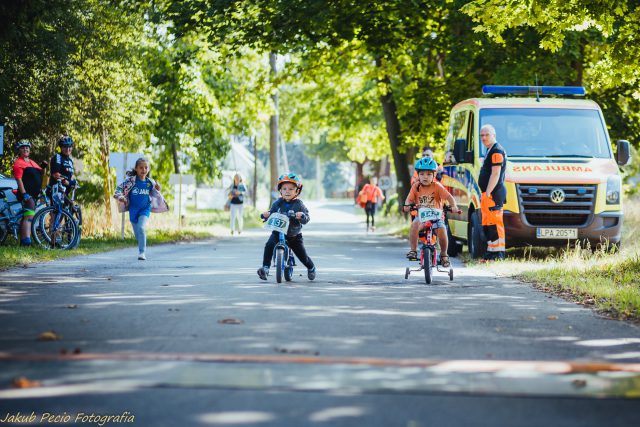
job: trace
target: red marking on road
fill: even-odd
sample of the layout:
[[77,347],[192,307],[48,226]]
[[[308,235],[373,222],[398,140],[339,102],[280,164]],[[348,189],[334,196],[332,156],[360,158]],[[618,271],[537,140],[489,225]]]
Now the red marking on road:
[[433,368],[443,372],[467,372],[530,371],[543,373],[558,374],[592,373],[601,372],[625,372],[640,373],[640,364],[634,363],[585,362],[563,361],[523,361],[501,360],[442,360],[420,359],[399,359],[356,357],[294,356],[288,355],[249,355],[198,353],[160,353],[136,352],[134,353],[89,353],[62,355],[54,354],[22,354],[0,353],[0,361],[34,361],[38,362],[59,361],[87,361],[100,360],[123,361],[174,361],[220,363],[302,364],[333,365],[358,365],[384,367],[412,367]]

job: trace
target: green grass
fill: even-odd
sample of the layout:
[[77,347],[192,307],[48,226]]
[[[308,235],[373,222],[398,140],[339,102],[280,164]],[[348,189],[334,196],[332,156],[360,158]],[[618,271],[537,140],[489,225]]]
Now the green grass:
[[[137,243],[132,234],[131,227],[127,219],[125,223],[125,239],[120,238],[120,232],[107,228],[105,224],[98,221],[89,222],[83,232],[83,236],[78,248],[69,251],[61,250],[49,250],[37,247],[24,248],[17,246],[16,240],[9,236],[5,245],[0,246],[0,270],[27,265],[32,263],[49,261],[72,256],[89,254],[124,248],[137,248]],[[148,245],[195,240],[229,234],[229,213],[219,210],[202,210],[188,209],[186,217],[181,226],[176,217],[171,214],[152,214],[148,229]],[[259,211],[247,205],[244,211],[244,228],[257,227],[262,224],[259,218]],[[97,208],[90,207],[84,211],[99,219],[105,214]]]

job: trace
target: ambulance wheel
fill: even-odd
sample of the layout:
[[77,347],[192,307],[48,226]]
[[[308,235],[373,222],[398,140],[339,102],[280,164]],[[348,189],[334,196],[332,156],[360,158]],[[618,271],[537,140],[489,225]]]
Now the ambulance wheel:
[[477,259],[484,256],[487,247],[485,239],[483,237],[483,231],[481,223],[480,212],[474,211],[470,218],[468,228],[468,239],[469,253],[473,259]]

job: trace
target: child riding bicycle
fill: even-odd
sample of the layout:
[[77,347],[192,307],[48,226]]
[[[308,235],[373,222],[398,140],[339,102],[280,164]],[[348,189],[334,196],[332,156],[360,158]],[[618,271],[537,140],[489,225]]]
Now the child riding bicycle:
[[[447,202],[455,213],[459,210],[453,197],[445,188],[444,186],[435,180],[435,176],[438,166],[436,162],[430,157],[424,157],[416,161],[415,165],[415,169],[418,173],[419,180],[412,187],[406,199],[403,210],[408,213],[411,207],[407,205],[416,205],[416,207],[425,207],[439,209],[443,209],[444,202]],[[444,268],[450,267],[450,261],[447,254],[448,240],[444,218],[432,222],[432,228],[435,232],[440,243],[441,263]],[[420,220],[416,216],[411,225],[409,237],[410,245],[410,250],[406,255],[408,259],[413,261],[417,260],[417,247],[418,237],[421,226]]]
[[[270,210],[261,214],[261,218],[265,220],[273,213],[277,212],[287,215],[291,210],[296,214],[291,219],[286,236],[286,243],[293,251],[297,257],[307,268],[308,280],[314,280],[316,276],[316,269],[314,264],[307,254],[304,244],[303,237],[301,233],[302,225],[308,223],[310,219],[307,209],[302,201],[296,197],[298,197],[303,187],[299,177],[294,173],[288,173],[280,176],[278,180],[277,187],[281,197],[273,203]],[[262,267],[258,269],[257,274],[263,280],[267,280],[271,261],[274,248],[279,240],[279,233],[274,231],[269,238],[265,245]]]

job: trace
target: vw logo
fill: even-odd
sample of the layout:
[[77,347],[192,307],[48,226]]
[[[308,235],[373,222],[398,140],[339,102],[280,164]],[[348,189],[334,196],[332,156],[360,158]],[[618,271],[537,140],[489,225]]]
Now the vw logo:
[[565,199],[565,193],[562,189],[558,188],[556,188],[552,190],[550,194],[550,201],[556,204],[562,203]]

